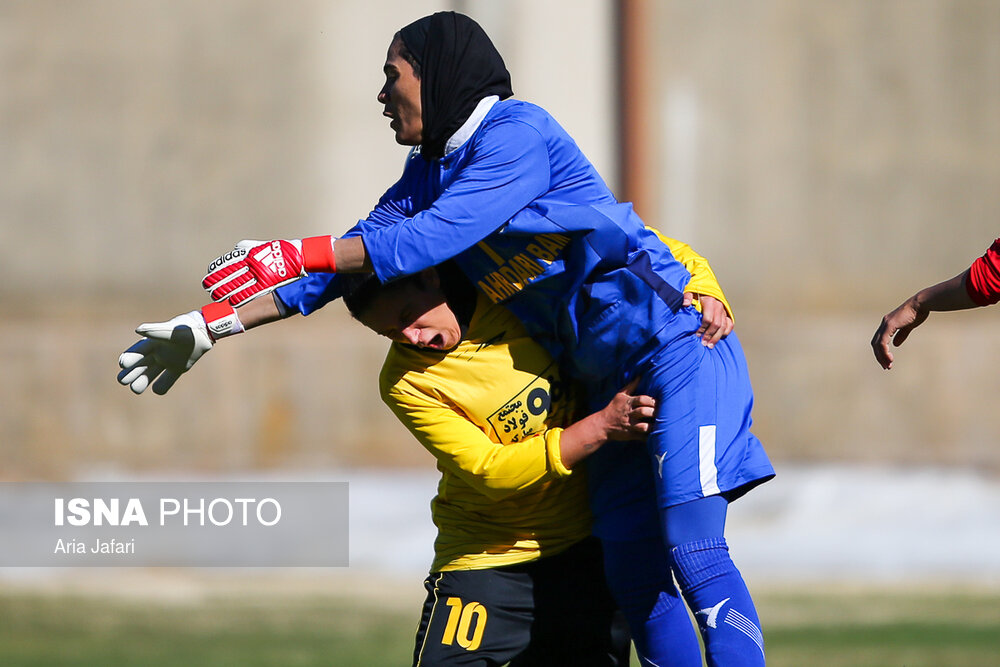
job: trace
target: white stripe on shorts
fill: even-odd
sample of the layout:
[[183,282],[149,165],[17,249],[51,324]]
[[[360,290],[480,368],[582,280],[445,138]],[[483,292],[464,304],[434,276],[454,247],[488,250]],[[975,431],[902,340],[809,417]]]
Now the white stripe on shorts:
[[702,491],[705,496],[715,495],[720,493],[717,480],[718,471],[715,463],[716,451],[716,425],[708,425],[699,427],[699,458],[700,478]]

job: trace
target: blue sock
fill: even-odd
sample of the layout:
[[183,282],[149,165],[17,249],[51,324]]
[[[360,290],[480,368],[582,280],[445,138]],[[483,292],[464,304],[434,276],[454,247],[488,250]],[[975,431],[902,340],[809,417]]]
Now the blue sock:
[[602,540],[608,584],[629,625],[636,651],[643,667],[702,667],[701,650],[686,607],[674,583],[666,551],[659,536],[644,540],[620,541]]
[[633,618],[629,620],[629,612],[624,610],[639,660],[644,667],[699,667],[703,664],[701,650],[691,624],[687,609],[675,586],[671,583],[672,591],[660,591],[651,607],[634,607],[630,608]]
[[704,639],[707,663],[710,667],[723,666],[728,667],[761,666],[765,665],[763,639],[758,616],[747,586],[730,557],[725,539],[720,536],[683,543],[670,551],[674,572],[684,597],[695,616]]

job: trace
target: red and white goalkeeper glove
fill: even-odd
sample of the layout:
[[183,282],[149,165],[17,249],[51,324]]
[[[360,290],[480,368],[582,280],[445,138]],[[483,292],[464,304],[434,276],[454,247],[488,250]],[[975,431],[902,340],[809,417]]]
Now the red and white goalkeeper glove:
[[140,324],[135,331],[144,337],[122,353],[119,359],[120,372],[117,379],[121,384],[129,386],[134,393],[141,394],[152,383],[154,393],[161,395],[166,393],[181,375],[191,368],[202,356],[214,346],[215,341],[223,337],[240,333],[245,330],[234,309],[228,304],[212,303],[197,311],[180,315],[165,322]]
[[310,272],[336,272],[333,245],[334,237],[320,236],[296,240],[274,240],[266,242],[240,241],[233,250],[210,263],[202,284],[214,301],[227,301],[234,306],[269,293],[278,287],[305,276]]

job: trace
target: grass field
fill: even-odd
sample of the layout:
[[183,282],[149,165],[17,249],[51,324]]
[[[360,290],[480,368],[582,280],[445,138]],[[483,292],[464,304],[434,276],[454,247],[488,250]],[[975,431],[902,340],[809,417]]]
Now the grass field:
[[[150,596],[134,590],[124,594],[0,587],[0,664],[7,667],[48,666],[277,666],[374,667],[408,665],[420,586],[415,582],[402,601],[383,592],[373,595],[326,593],[326,586],[234,586],[195,595],[170,595],[169,586]],[[756,595],[765,626],[769,666],[1000,666],[1000,591],[956,593],[878,589],[785,590],[759,590]]]

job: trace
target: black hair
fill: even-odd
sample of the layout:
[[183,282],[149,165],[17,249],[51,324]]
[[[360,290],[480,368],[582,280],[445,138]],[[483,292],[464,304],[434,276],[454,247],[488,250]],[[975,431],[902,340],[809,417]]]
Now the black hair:
[[[422,280],[420,273],[412,274],[387,283],[382,283],[374,273],[346,273],[339,276],[344,302],[354,319],[360,319],[378,296]],[[438,272],[441,289],[449,306],[455,314],[460,324],[467,325],[475,308],[476,298],[475,288],[453,261],[448,261],[433,268]]]
[[[375,298],[385,291],[384,286],[374,273],[345,273],[338,276],[343,294],[342,299],[354,319],[360,319]],[[397,281],[402,284],[415,278],[412,274]]]

